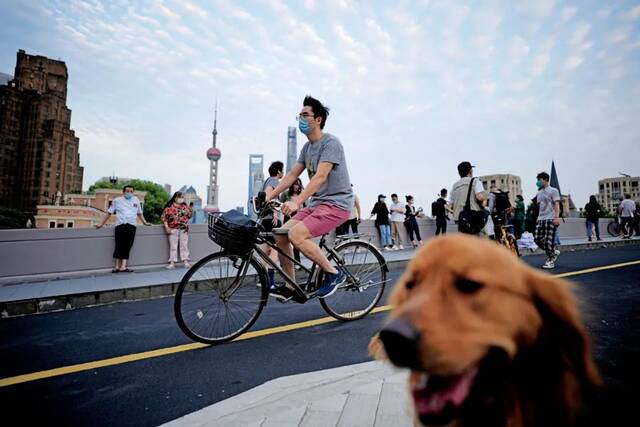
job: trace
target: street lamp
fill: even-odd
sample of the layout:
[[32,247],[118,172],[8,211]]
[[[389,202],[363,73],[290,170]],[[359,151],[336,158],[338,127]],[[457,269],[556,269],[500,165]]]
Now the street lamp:
[[109,177],[109,182],[114,185],[117,184],[118,180],[117,176],[113,175]]

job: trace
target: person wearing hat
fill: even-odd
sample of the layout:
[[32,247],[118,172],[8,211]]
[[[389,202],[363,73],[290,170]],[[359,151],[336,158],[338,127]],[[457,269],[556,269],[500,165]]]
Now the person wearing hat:
[[385,201],[386,195],[380,194],[377,202],[372,209],[370,219],[375,215],[375,225],[380,234],[380,240],[383,250],[388,251],[392,248],[391,230],[389,220],[389,211]]
[[[484,210],[484,205],[486,204],[487,196],[482,183],[479,179],[473,178],[473,170],[474,166],[468,161],[463,161],[457,167],[460,178],[452,187],[450,194],[454,220],[457,220],[466,203],[469,187],[473,180],[473,187],[470,198],[470,206],[472,210],[480,211]],[[478,234],[485,234],[484,230]]]

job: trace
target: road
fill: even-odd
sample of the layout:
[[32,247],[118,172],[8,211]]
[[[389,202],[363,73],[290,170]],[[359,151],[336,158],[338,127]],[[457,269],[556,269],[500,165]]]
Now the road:
[[[234,395],[277,377],[358,363],[370,360],[366,352],[367,343],[387,316],[383,312],[352,323],[332,322],[248,339],[219,346],[196,349],[137,360],[136,354],[190,343],[175,325],[172,309],[173,298],[164,298],[0,320],[0,385],[3,379],[127,355],[111,367],[98,363],[92,369],[35,379],[0,387],[4,419],[22,420],[31,423],[43,422],[67,425],[118,426],[156,426]],[[588,329],[594,340],[594,355],[608,385],[627,386],[638,383],[636,364],[640,353],[640,264],[586,273],[570,277],[577,284],[576,292],[581,302]],[[554,274],[640,260],[640,248],[631,246],[562,254]],[[316,300],[306,305],[283,304],[271,300],[252,331],[327,317]],[[527,263],[537,266],[543,262],[540,256],[524,258]],[[401,271],[391,271],[391,278],[396,277]]]

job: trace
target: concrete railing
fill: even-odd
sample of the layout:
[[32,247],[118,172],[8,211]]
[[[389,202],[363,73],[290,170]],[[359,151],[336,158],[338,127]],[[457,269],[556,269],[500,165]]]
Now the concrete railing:
[[[113,228],[97,229],[36,229],[0,230],[0,277],[3,281],[54,277],[108,270],[112,267],[112,255],[114,247]],[[158,266],[166,263],[168,258],[168,240],[162,226],[138,226],[135,242],[131,252],[130,266],[141,268]],[[190,238],[189,245],[192,261],[197,261],[206,255],[219,249],[207,236],[207,227],[203,223],[190,226]],[[585,236],[584,219],[570,218],[560,226],[561,238],[576,238]],[[435,220],[423,218],[419,220],[420,230],[423,240],[433,237],[435,230]],[[370,236],[374,244],[379,245],[378,234],[371,220],[360,223],[359,232]],[[600,224],[601,234],[606,236],[606,225],[609,219],[602,219]],[[451,222],[448,227],[449,232],[455,232],[455,225]],[[403,228],[405,242],[409,241]]]

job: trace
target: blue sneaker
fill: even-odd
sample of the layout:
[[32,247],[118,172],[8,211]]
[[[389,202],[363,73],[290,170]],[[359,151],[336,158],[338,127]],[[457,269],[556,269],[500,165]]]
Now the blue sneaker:
[[346,279],[346,275],[341,271],[339,270],[337,274],[325,273],[323,286],[318,290],[317,294],[319,298],[325,298],[333,294],[337,290],[339,285],[343,283]]

